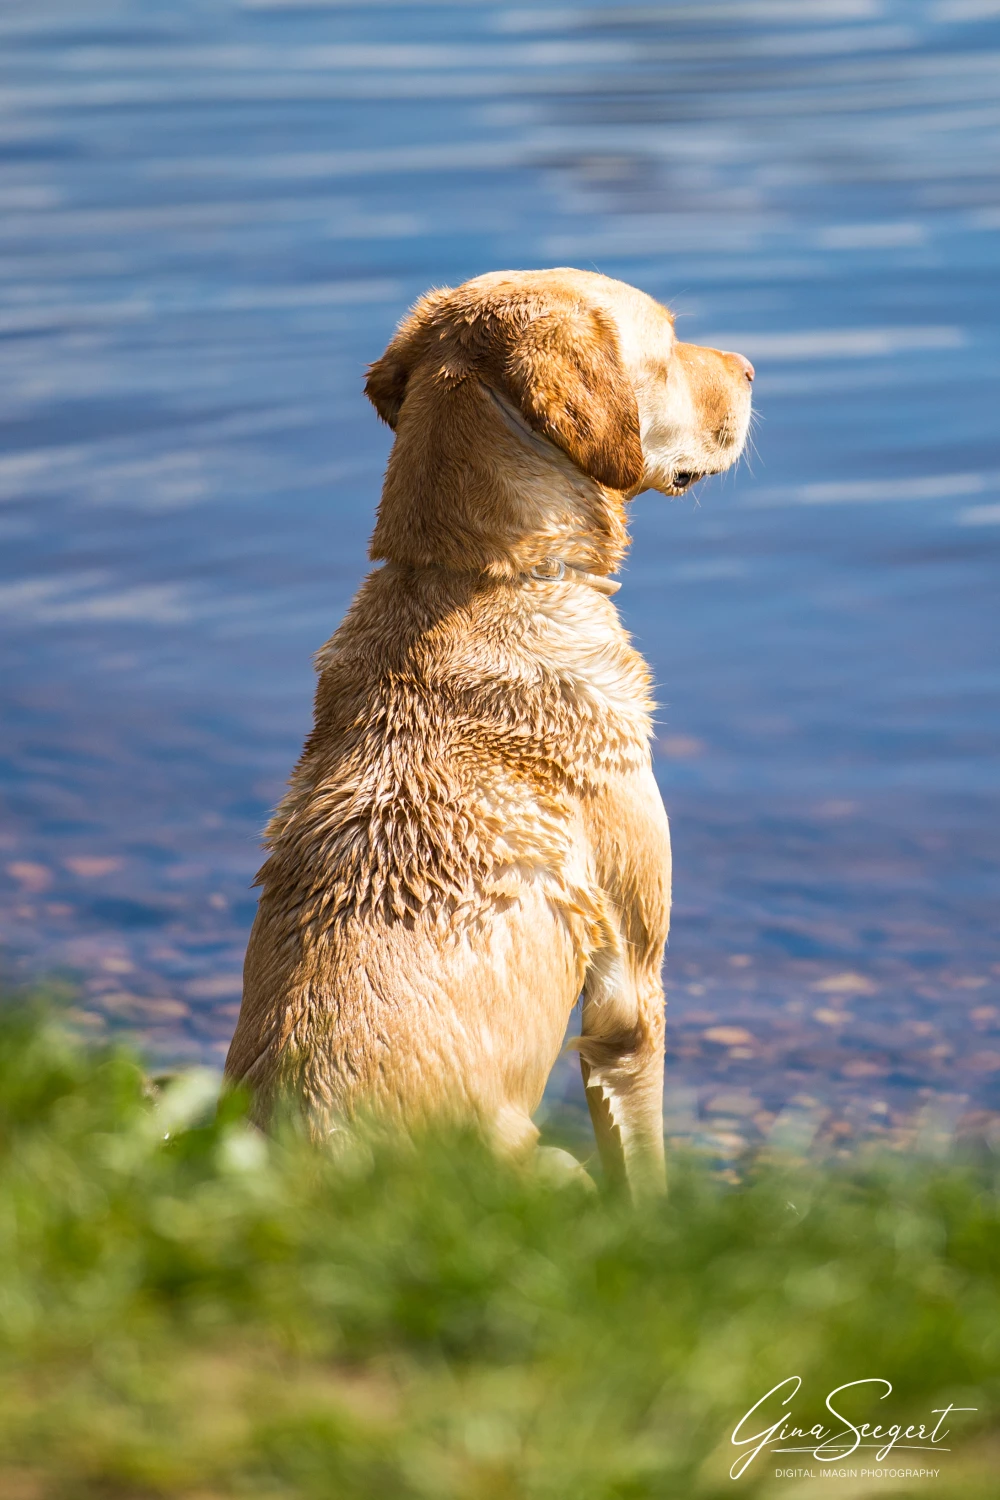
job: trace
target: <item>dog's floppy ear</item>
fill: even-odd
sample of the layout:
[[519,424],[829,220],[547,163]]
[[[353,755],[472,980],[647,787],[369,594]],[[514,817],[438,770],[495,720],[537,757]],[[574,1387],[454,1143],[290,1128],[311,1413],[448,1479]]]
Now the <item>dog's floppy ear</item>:
[[395,431],[411,373],[428,348],[433,334],[431,324],[442,303],[451,295],[451,288],[440,288],[427,293],[417,302],[401,323],[383,355],[368,368],[365,391],[381,419]]
[[559,446],[579,468],[603,485],[619,491],[632,491],[643,481],[644,465],[636,397],[622,359],[616,330],[611,319],[599,308],[576,305],[549,309],[525,322],[510,342],[503,372],[504,385],[533,429]]

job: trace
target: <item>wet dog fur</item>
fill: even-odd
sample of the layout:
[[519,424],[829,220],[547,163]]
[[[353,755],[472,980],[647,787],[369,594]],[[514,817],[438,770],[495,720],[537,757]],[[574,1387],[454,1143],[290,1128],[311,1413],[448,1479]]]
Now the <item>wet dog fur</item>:
[[646,294],[596,274],[565,269],[492,274],[421,298],[367,377],[367,395],[396,434],[369,554],[377,564],[319,657],[314,727],[268,832],[260,904],[247,952],[242,1006],[226,1073],[251,1089],[256,1120],[266,1127],[280,1095],[299,1101],[318,1137],[372,1114],[413,1128],[432,1119],[475,1120],[503,1150],[528,1153],[538,1137],[533,1118],[577,1000],[583,996],[577,1052],[604,1169],[637,1189],[662,1183],[664,1003],[660,972],[670,915],[671,861],[667,819],[651,768],[649,675],[605,590],[627,551],[627,502],[649,487],[671,496],[735,462],[747,434],[753,369],[742,356],[678,342],[670,313]]

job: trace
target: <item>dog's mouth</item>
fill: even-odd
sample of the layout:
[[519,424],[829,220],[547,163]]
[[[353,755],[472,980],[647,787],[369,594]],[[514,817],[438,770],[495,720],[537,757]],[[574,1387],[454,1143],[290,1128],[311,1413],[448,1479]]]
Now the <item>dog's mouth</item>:
[[690,471],[679,471],[672,476],[671,490],[675,494],[682,494],[705,477],[703,473]]

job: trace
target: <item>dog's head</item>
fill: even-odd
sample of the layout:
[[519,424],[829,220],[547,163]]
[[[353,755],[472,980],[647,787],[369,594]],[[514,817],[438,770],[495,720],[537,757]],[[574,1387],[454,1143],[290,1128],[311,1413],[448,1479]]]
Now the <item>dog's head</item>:
[[[670,313],[645,293],[595,273],[561,270],[491,273],[452,289],[433,290],[418,302],[368,375],[366,391],[381,416],[406,444],[406,464],[412,476],[431,463],[455,497],[454,525],[468,528],[468,496],[460,471],[480,471],[488,409],[538,454],[547,453],[620,500],[650,487],[669,495],[681,494],[701,477],[727,469],[741,453],[749,425],[753,368],[741,355],[678,342]],[[394,549],[379,545],[377,532],[375,556],[392,556]],[[395,481],[391,462],[386,492]]]

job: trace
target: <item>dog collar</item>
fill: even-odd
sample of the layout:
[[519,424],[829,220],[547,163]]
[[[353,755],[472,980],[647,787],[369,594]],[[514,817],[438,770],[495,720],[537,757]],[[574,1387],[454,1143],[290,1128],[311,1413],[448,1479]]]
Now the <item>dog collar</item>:
[[531,581],[550,582],[567,581],[584,584],[607,596],[615,594],[620,589],[621,584],[602,575],[592,574],[568,564],[561,559],[549,557],[536,564],[523,576]]

